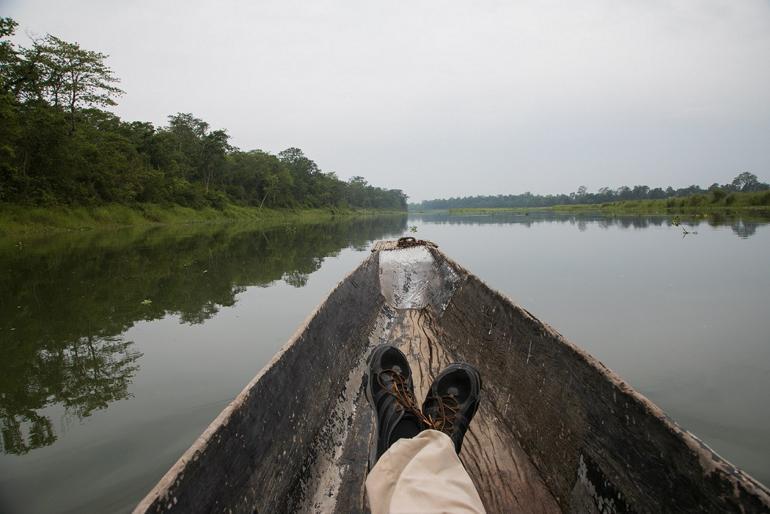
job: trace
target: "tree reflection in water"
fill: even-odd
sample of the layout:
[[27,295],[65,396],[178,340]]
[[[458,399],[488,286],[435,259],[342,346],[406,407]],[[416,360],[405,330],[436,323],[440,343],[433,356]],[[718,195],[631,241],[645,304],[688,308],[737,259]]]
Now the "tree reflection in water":
[[[132,343],[116,337],[100,337],[88,336],[56,348],[38,348],[36,354],[20,361],[24,364],[32,364],[22,373],[14,373],[15,370],[3,369],[2,394],[0,398],[0,422],[2,429],[0,449],[6,453],[23,454],[35,448],[52,444],[56,439],[50,418],[36,412],[52,404],[61,404],[69,415],[83,418],[100,409],[106,408],[110,402],[130,397],[126,389],[138,368],[136,361],[142,355],[130,349]],[[19,361],[12,354],[5,364]]]
[[0,452],[23,455],[33,449],[53,444],[57,437],[50,418],[41,411],[56,404],[64,408],[66,417],[84,418],[116,401],[130,397],[129,387],[139,367],[140,353],[131,349],[133,343],[121,337],[134,323],[177,315],[182,323],[203,323],[224,307],[234,305],[237,295],[249,286],[266,287],[280,279],[295,287],[303,287],[326,258],[347,247],[365,248],[372,240],[396,236],[406,230],[406,216],[391,216],[263,229],[239,225],[165,228],[57,237],[33,244],[18,245],[8,242],[0,250]]

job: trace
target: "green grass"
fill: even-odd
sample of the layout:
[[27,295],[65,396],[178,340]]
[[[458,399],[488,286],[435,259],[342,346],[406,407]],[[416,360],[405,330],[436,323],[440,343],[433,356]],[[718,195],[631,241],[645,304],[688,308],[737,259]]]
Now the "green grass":
[[671,215],[682,214],[695,216],[716,214],[733,215],[752,215],[762,217],[770,216],[770,191],[757,192],[733,193],[725,195],[710,193],[677,198],[653,200],[622,201],[600,204],[586,204],[558,205],[550,207],[512,208],[472,208],[450,209],[448,213],[456,215],[512,213],[547,212],[554,212],[570,214],[582,214],[634,215],[649,214]]
[[389,214],[394,211],[347,209],[299,209],[291,210],[261,209],[230,204],[221,209],[208,208],[196,209],[176,205],[166,206],[154,204],[139,204],[131,206],[117,204],[89,207],[80,206],[74,207],[57,206],[53,207],[39,207],[10,204],[0,204],[0,236],[39,235],[48,233],[117,228],[133,226],[241,222],[265,224],[266,225],[323,220],[346,216],[359,216]]

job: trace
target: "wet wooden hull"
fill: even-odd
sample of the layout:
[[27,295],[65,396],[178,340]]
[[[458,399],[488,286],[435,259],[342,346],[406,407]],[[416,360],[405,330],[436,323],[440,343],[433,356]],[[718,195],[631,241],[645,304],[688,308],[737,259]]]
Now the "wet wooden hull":
[[433,377],[451,361],[468,361],[479,369],[484,379],[483,400],[460,454],[489,512],[770,512],[770,494],[764,486],[719,457],[595,359],[431,246],[397,249],[394,242],[376,244],[371,256],[339,284],[289,341],[206,430],[138,506],[135,512],[366,512],[364,485],[373,419],[363,391],[364,362],[372,346],[384,342],[400,345],[413,366],[417,398],[422,398]]

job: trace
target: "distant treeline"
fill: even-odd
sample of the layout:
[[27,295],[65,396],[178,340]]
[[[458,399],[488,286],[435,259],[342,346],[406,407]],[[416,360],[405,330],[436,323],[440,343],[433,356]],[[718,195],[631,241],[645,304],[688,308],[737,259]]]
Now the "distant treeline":
[[407,196],[400,190],[370,186],[362,176],[342,181],[333,173],[324,172],[298,148],[290,148],[275,155],[258,150],[243,151],[231,146],[226,130],[213,130],[206,122],[187,113],[170,115],[167,126],[157,127],[147,122],[126,122],[101,108],[115,105],[115,99],[123,93],[117,86],[119,80],[105,63],[106,55],[85,49],[51,35],[34,40],[28,49],[10,42],[18,23],[9,18],[0,18],[0,202],[46,205],[51,204],[87,205],[109,203],[129,204],[138,202],[171,203],[194,207],[220,207],[228,202],[261,207],[285,208],[306,207],[349,207],[405,210]]
[[710,192],[715,199],[719,200],[732,192],[756,192],[770,189],[770,184],[760,182],[755,174],[744,172],[736,176],[731,183],[721,185],[716,183],[705,189],[697,185],[676,189],[669,187],[664,189],[660,187],[652,188],[641,185],[630,187],[624,186],[614,190],[604,186],[594,193],[588,192],[585,186],[579,187],[577,191],[567,194],[545,195],[536,195],[529,192],[516,195],[475,196],[471,197],[456,197],[445,199],[428,200],[415,204],[410,204],[410,208],[417,209],[493,208],[546,207],[558,205],[591,204],[600,204],[620,201],[637,200],[650,200],[692,196]]

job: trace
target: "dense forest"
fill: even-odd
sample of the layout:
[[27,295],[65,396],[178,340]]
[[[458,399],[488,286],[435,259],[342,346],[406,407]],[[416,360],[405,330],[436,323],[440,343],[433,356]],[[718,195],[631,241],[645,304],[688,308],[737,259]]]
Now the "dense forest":
[[126,122],[105,109],[115,105],[120,94],[119,80],[105,62],[107,56],[49,35],[33,40],[30,47],[17,46],[11,39],[18,24],[10,18],[0,18],[0,202],[41,205],[94,205],[110,203],[129,204],[142,202],[202,207],[221,207],[229,202],[263,208],[348,207],[405,210],[407,197],[401,190],[373,187],[360,175],[343,182],[332,172],[324,172],[298,148],[290,148],[275,155],[259,150],[244,151],[230,145],[227,133],[188,113],[170,115],[166,126],[156,127],[147,122]]
[[491,208],[546,207],[558,205],[597,204],[621,201],[638,200],[651,200],[693,196],[708,193],[717,201],[734,192],[756,192],[770,189],[770,185],[759,181],[755,174],[744,172],[736,176],[732,182],[722,185],[715,183],[705,189],[697,185],[676,189],[669,187],[664,189],[660,187],[652,188],[641,185],[630,187],[624,186],[614,190],[604,186],[594,193],[588,192],[585,186],[579,187],[577,191],[569,194],[537,195],[528,192],[516,195],[477,196],[428,200],[415,204],[410,204],[410,208],[417,209]]

